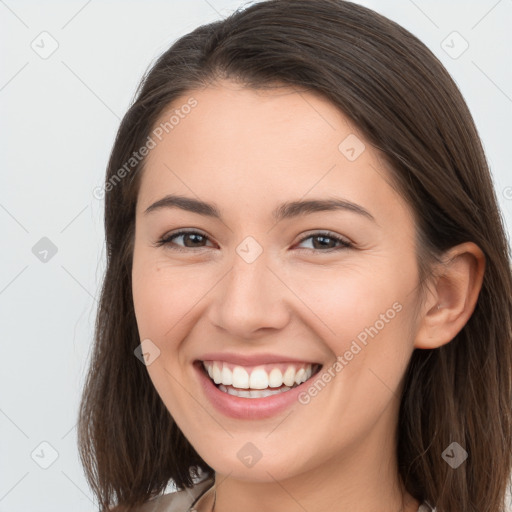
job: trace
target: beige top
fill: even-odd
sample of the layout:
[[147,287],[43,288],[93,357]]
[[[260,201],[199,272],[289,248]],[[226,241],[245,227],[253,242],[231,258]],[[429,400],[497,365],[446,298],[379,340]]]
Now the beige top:
[[[188,489],[163,495],[156,498],[143,505],[138,512],[210,512],[213,505],[213,501],[214,479],[208,478]],[[417,512],[436,512],[436,509],[431,507],[425,502],[419,507]]]

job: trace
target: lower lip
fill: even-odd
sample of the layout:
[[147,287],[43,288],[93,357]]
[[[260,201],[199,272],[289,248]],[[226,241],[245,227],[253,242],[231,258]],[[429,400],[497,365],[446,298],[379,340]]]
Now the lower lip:
[[285,410],[292,405],[298,403],[298,396],[310,383],[310,379],[293,388],[288,391],[262,398],[246,398],[234,396],[219,390],[203,369],[201,362],[196,362],[194,366],[199,378],[202,387],[208,399],[217,410],[226,416],[238,419],[262,419],[271,417]]

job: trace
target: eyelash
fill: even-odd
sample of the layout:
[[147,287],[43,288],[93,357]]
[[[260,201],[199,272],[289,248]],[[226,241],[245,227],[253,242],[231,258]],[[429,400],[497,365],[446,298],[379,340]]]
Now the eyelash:
[[[327,231],[325,232],[321,232],[311,233],[301,239],[298,243],[302,243],[310,238],[323,237],[331,239],[340,244],[342,247],[328,249],[324,250],[304,248],[299,248],[299,250],[303,250],[317,252],[331,252],[354,247],[351,243],[333,233]],[[186,252],[197,249],[202,249],[206,247],[192,248],[187,248],[176,246],[172,247],[171,244],[172,240],[186,234],[193,234],[201,236],[208,239],[206,235],[198,231],[192,230],[179,230],[179,231],[161,239],[156,242],[155,246],[158,247],[168,245],[171,250],[175,250],[181,252]]]

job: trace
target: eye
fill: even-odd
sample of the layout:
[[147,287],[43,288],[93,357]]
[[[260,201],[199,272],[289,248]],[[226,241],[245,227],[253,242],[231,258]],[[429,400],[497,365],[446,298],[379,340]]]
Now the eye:
[[[330,232],[316,232],[318,233],[313,233],[301,239],[299,243],[303,243],[307,240],[317,240],[320,242],[318,244],[312,243],[313,247],[306,250],[320,250],[320,252],[328,252],[352,247],[352,244],[346,240],[335,234]],[[337,248],[332,246],[337,244],[340,246]]]
[[[158,240],[155,245],[158,247],[166,245],[169,245],[172,250],[183,251],[196,248],[200,249],[206,246],[200,244],[210,239],[207,236],[201,232],[190,230],[180,230],[180,231],[173,233]],[[185,246],[181,246],[174,243],[175,239],[181,239]]]
[[[200,249],[206,247],[203,243],[209,241],[209,238],[204,234],[198,231],[188,230],[181,230],[158,240],[155,245],[158,247],[168,245],[172,250],[183,251],[190,249]],[[352,247],[351,243],[337,235],[330,232],[320,232],[310,234],[300,240],[299,244],[303,243],[307,240],[318,240],[319,244],[312,243],[312,249],[302,248],[303,249],[324,252],[328,252]],[[173,242],[178,239],[182,239],[184,245],[182,246]],[[338,248],[332,246],[338,244]]]

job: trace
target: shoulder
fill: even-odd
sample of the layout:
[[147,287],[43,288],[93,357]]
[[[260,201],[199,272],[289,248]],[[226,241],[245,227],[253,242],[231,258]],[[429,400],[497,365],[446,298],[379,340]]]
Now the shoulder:
[[151,500],[136,509],[136,512],[186,512],[194,502],[200,496],[214,484],[212,477],[195,484],[193,487],[182,490],[162,495]]

